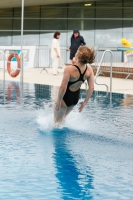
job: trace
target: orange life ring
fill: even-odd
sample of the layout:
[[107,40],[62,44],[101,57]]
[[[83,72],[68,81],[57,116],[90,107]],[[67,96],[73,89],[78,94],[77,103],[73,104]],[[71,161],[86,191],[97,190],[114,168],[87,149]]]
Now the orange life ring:
[[[20,71],[20,56],[19,58],[18,54],[10,54],[7,61],[7,69],[10,76],[14,78],[19,75]],[[17,69],[15,71],[11,69],[11,61],[14,56],[17,60]]]

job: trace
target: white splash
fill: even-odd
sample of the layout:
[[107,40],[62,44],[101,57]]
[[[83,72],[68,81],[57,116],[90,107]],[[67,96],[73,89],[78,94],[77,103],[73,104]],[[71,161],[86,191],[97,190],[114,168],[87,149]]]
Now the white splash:
[[57,128],[57,130],[61,129],[65,127],[66,127],[73,130],[83,131],[87,131],[88,129],[89,124],[90,124],[85,111],[81,113],[80,114],[78,110],[80,102],[75,107],[69,114],[60,126],[58,127],[56,127],[54,121],[53,106],[49,101],[48,103],[44,103],[44,108],[38,111],[37,118],[37,122],[39,125],[39,129],[42,131],[46,131],[48,132],[56,129]]
[[53,111],[53,107],[51,103],[47,102],[48,103],[44,103],[44,107],[43,111],[42,109],[38,111],[38,115],[36,120],[39,125],[39,129],[42,131],[51,131],[53,129],[54,125],[54,118]]
[[88,118],[87,118],[85,110],[81,113],[80,114],[78,110],[79,106],[78,104],[74,109],[66,118],[64,126],[69,128],[69,129],[81,131],[85,131],[85,133],[88,129],[88,128],[90,125]]

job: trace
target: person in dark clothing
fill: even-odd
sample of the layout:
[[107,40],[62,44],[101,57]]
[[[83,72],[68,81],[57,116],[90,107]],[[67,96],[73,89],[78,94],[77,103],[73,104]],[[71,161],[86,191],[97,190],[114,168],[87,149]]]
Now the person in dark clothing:
[[75,29],[73,32],[73,34],[71,38],[71,44],[69,49],[70,53],[70,60],[72,60],[72,64],[76,63],[75,62],[74,59],[75,61],[75,55],[79,47],[79,46],[86,45],[86,44],[83,37],[81,36],[78,29]]

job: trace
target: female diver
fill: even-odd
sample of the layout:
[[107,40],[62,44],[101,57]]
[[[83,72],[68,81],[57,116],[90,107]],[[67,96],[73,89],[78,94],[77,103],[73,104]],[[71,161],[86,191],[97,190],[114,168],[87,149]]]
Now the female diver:
[[77,51],[76,55],[75,56],[75,65],[70,65],[65,68],[63,77],[62,82],[60,86],[54,109],[54,117],[55,123],[60,124],[65,117],[66,117],[78,102],[80,95],[80,88],[84,81],[86,80],[88,84],[88,88],[85,99],[84,100],[81,104],[79,108],[79,112],[83,112],[82,111],[90,98],[93,92],[94,88],[94,76],[93,71],[90,65],[94,61],[95,57],[95,52],[93,48],[89,48],[86,46],[80,46]]

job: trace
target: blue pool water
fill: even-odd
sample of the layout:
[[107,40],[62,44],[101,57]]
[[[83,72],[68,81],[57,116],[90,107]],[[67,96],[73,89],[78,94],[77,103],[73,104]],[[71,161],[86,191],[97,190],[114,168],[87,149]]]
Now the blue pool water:
[[[34,84],[24,84],[23,89],[23,94],[21,94],[19,83],[13,82],[6,82],[5,91],[5,95],[3,95],[3,83],[1,80],[0,85],[0,200],[75,200],[86,200],[95,199],[110,200],[133,199],[133,96],[120,94],[112,94],[112,101],[110,95],[103,92],[94,92],[88,104],[83,113],[78,114],[78,105],[75,109],[67,118],[63,125],[58,129],[53,129],[53,104],[58,88],[49,86]],[[81,99],[86,94],[83,89],[81,93]]]

